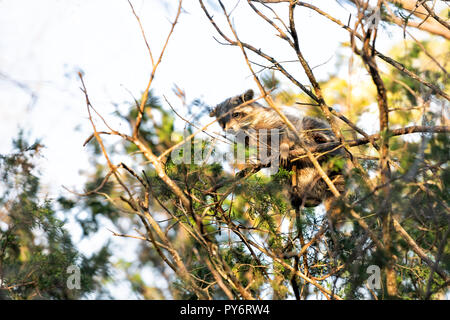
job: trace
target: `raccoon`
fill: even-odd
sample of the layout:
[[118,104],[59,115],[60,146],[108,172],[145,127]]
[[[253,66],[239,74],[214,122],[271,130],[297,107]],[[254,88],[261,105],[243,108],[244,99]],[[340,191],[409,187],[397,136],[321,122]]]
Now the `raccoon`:
[[[289,191],[291,203],[295,209],[301,206],[314,207],[318,205],[324,200],[333,196],[325,182],[321,177],[318,171],[307,157],[302,157],[294,160],[290,155],[292,151],[301,149],[298,138],[275,111],[256,102],[249,102],[253,99],[254,93],[251,89],[240,95],[229,98],[216,106],[210,113],[211,117],[216,117],[223,130],[229,133],[234,134],[251,130],[257,133],[262,129],[270,130],[275,128],[279,134],[279,150],[272,150],[272,157],[278,156],[282,167],[292,172],[292,179]],[[311,117],[301,117],[287,113],[286,116],[296,129],[305,146],[311,148],[323,143],[336,142],[337,140],[327,123],[319,119]],[[340,147],[328,153],[318,159],[327,174],[334,182],[339,191],[343,190],[343,180],[341,170],[327,167],[326,162],[332,157],[345,155]],[[270,136],[267,142],[270,146]]]

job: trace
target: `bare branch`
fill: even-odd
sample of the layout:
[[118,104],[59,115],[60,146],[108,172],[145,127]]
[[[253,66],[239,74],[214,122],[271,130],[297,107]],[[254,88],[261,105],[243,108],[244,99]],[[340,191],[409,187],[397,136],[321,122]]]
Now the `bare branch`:
[[[182,4],[182,0],[179,0],[177,12],[175,19],[173,23],[167,37],[156,64],[153,64],[153,68],[146,88],[142,96],[141,101],[139,108],[139,112],[133,129],[133,138],[137,138],[139,133],[139,129],[142,119],[144,112],[145,106],[147,102],[148,98],[148,94],[152,83],[156,73],[158,67],[161,62],[167,46],[176,25],[181,12]],[[144,40],[146,41],[145,35],[143,32]],[[141,20],[138,19],[139,25]],[[134,13],[134,8],[133,11]]]

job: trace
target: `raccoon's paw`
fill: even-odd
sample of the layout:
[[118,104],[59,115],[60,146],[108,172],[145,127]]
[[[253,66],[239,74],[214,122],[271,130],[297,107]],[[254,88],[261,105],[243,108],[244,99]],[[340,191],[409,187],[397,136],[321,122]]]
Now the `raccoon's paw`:
[[286,168],[288,165],[289,164],[288,157],[283,155],[280,155],[280,163],[281,167]]
[[286,168],[288,166],[289,162],[289,145],[286,143],[281,143],[280,148],[280,162],[281,166]]

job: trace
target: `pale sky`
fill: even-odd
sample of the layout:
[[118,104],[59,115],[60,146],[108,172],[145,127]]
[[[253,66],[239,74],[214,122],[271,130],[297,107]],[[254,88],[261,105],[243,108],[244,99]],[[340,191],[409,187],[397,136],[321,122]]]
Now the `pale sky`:
[[[89,170],[88,152],[82,145],[91,132],[84,99],[76,72],[82,69],[93,106],[108,119],[112,119],[113,103],[123,104],[132,100],[128,90],[137,98],[147,85],[151,63],[138,24],[126,0],[66,0],[0,0],[0,153],[10,153],[10,143],[19,126],[30,131],[33,137],[42,138],[46,147],[42,164],[43,181],[48,187],[43,190],[52,198],[63,192],[62,185],[82,192],[84,179],[79,170]],[[202,12],[197,0],[184,0],[183,10],[152,87],[157,96],[165,95],[176,108],[180,103],[171,91],[175,84],[186,92],[188,101],[199,98],[212,105],[255,86],[239,48],[221,45],[212,38],[220,38]],[[337,50],[341,43],[349,40],[348,33],[308,9],[298,8],[296,20],[302,51],[312,67],[327,62],[314,70],[318,79],[323,79],[334,70]],[[293,53],[284,41],[277,38],[274,31],[241,0],[233,13],[233,22],[241,39],[250,43],[282,61],[295,59]],[[177,1],[147,0],[134,0],[133,4],[141,19],[155,59],[158,55],[175,15]],[[343,21],[347,21],[350,11],[333,0],[314,2]],[[399,39],[390,39],[389,33],[381,33],[377,43],[382,52]],[[297,64],[287,64],[286,68],[299,80],[307,84],[307,78]],[[129,240],[114,238],[104,228],[99,236],[103,239],[111,238],[116,243],[131,245]],[[30,95],[17,85],[16,80],[36,94],[37,100],[30,107]],[[211,12],[227,33],[231,35],[221,15],[209,6]],[[281,18],[287,16],[286,4],[272,6],[280,9]],[[92,243],[81,244],[86,250],[95,248]],[[239,2],[225,0],[229,9]],[[132,251],[129,247],[125,256],[129,259]],[[129,129],[123,125],[117,128]]]

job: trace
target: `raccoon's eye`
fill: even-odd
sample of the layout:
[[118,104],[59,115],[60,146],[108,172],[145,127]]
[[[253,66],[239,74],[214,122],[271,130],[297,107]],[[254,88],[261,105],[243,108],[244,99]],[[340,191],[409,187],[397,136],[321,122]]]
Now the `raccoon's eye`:
[[328,142],[328,141],[325,135],[318,133],[319,134],[315,133],[317,134],[313,134],[313,136],[312,136],[314,141],[319,144]]
[[236,118],[240,116],[240,113],[238,112],[234,112],[232,115],[233,118]]

